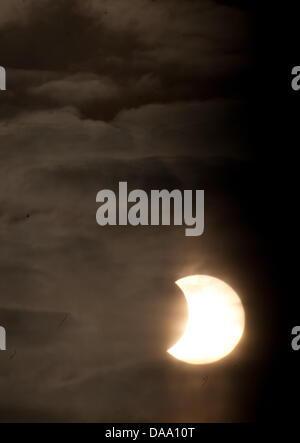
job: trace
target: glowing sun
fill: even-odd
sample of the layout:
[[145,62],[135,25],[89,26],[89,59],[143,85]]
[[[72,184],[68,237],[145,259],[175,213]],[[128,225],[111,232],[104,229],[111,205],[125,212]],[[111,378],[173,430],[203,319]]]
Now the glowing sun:
[[245,322],[245,316],[243,307],[240,299],[233,289],[226,283],[214,277],[203,275],[193,275],[181,279],[175,282],[185,295],[188,306],[188,319],[185,330],[182,336],[176,344],[166,351],[176,358],[191,364],[205,364],[214,362],[226,356],[233,350],[240,340],[243,334]]

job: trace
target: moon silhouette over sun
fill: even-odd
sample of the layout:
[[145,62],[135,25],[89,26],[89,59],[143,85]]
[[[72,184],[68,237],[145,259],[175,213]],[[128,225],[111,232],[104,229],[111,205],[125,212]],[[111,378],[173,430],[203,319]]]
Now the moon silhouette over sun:
[[185,330],[182,336],[176,344],[166,351],[175,358],[191,364],[206,364],[216,362],[230,353],[236,346],[243,335],[245,323],[245,315],[242,303],[235,291],[227,284],[221,280],[214,277],[203,275],[192,275],[176,281],[177,286],[182,290],[186,299],[188,306],[188,319]]

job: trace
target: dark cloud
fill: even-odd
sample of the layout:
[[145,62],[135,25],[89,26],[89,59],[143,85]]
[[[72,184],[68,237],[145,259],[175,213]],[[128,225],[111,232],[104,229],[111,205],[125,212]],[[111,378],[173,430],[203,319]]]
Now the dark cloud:
[[86,2],[61,0],[54,2],[44,1],[24,3],[26,19],[3,19],[0,43],[1,63],[8,68],[9,91],[3,99],[8,109],[7,116],[16,114],[23,110],[75,105],[83,116],[95,119],[110,119],[121,110],[152,103],[167,103],[176,101],[204,99],[222,96],[240,96],[244,88],[242,77],[246,80],[247,60],[247,18],[243,13],[215,4],[208,0],[197,2],[151,2],[147,0],[130,2],[118,1]]
[[[252,405],[253,377],[259,389],[259,366],[250,355],[262,356],[265,349],[258,339],[261,325],[266,319],[261,285],[266,277],[255,278],[261,250],[254,240],[248,217],[254,200],[252,193],[252,161],[246,141],[248,124],[243,84],[248,68],[248,39],[247,16],[243,11],[209,1],[155,1],[142,0],[74,1],[3,1],[0,22],[0,62],[8,70],[8,91],[1,93],[0,124],[2,174],[0,190],[0,321],[7,329],[9,352],[0,354],[0,420],[73,420],[216,421],[252,419],[255,409]],[[230,357],[214,367],[188,367],[167,358],[166,350],[181,334],[186,316],[184,298],[173,281],[189,273],[207,273],[223,278],[240,293],[247,310],[248,332],[242,346]],[[95,220],[97,192],[102,188],[116,189],[119,180],[128,181],[130,188],[198,188],[206,191],[206,221],[205,236],[195,239],[184,237],[184,228],[152,227],[98,227]]]

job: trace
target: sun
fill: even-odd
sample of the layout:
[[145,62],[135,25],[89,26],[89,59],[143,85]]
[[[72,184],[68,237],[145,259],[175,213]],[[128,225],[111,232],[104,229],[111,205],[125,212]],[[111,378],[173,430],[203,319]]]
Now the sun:
[[245,325],[245,315],[242,303],[235,291],[227,284],[221,280],[214,277],[203,275],[192,275],[176,281],[176,283],[185,295],[188,306],[188,319],[184,333],[177,343],[166,351],[171,355],[177,359],[184,361],[191,364],[203,364],[212,363],[219,360],[229,354],[236,346],[240,340],[243,334]]

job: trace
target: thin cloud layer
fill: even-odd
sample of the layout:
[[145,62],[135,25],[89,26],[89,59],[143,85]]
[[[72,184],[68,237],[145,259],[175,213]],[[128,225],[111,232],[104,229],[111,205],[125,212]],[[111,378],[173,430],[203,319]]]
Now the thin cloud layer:
[[[34,0],[23,5],[27,21],[9,19],[10,15],[3,10],[7,18],[1,26],[2,37],[0,42],[1,62],[8,70],[10,90],[18,93],[8,93],[3,99],[13,116],[22,110],[75,105],[83,117],[108,120],[112,118],[121,110],[140,106],[151,103],[168,103],[178,101],[224,97],[240,96],[243,89],[241,76],[246,75],[249,61],[247,17],[243,11],[218,5],[211,1],[191,2],[154,2],[147,0],[136,2],[123,1],[83,2],[78,0],[72,3],[62,0],[54,2]],[[14,8],[6,5],[7,12]],[[28,73],[25,78],[24,71]]]

